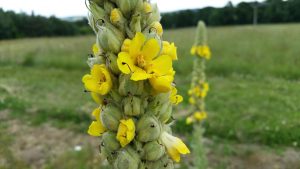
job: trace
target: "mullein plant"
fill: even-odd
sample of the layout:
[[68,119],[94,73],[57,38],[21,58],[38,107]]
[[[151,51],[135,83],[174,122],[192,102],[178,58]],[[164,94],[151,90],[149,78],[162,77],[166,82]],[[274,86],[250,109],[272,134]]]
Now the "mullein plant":
[[107,159],[110,166],[115,169],[174,169],[173,161],[180,162],[180,154],[188,154],[190,152],[186,145],[178,138],[172,135],[170,126],[172,123],[172,106],[176,105],[182,101],[182,97],[177,94],[176,86],[173,82],[175,73],[173,69],[172,62],[177,59],[177,49],[175,45],[166,41],[162,41],[163,29],[160,23],[160,14],[156,5],[152,4],[145,0],[90,0],[87,4],[89,11],[88,19],[90,24],[96,35],[96,41],[92,48],[92,53],[88,59],[88,64],[91,69],[90,73],[83,76],[82,81],[85,87],[85,91],[89,93],[97,105],[91,115],[95,117],[88,129],[88,134],[95,136],[100,138],[100,151]]
[[193,165],[198,169],[203,169],[207,168],[207,161],[206,156],[205,149],[203,145],[203,136],[204,130],[202,126],[203,120],[207,118],[207,114],[205,108],[205,98],[209,90],[209,85],[206,80],[205,69],[205,62],[211,58],[211,54],[209,46],[207,44],[207,35],[205,23],[199,20],[196,33],[196,37],[195,42],[191,49],[191,55],[195,56],[194,61],[191,86],[190,90],[188,92],[189,96],[189,102],[191,105],[191,110],[189,115],[186,120],[187,125],[193,125],[193,132],[192,149],[194,154],[193,157]]

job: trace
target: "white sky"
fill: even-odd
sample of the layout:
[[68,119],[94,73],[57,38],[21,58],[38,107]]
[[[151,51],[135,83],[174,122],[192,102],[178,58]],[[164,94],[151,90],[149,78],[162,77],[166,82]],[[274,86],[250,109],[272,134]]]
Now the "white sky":
[[[24,12],[30,14],[33,10],[35,14],[37,14],[45,16],[49,16],[54,15],[58,17],[79,16],[86,16],[87,10],[85,7],[84,0],[0,0],[0,8],[2,8],[5,10],[13,10],[17,12]],[[151,0],[154,2],[158,3],[159,8],[161,12],[176,11],[174,10],[187,9],[200,8],[210,6],[218,7],[222,7],[227,4],[228,0]],[[231,0],[233,4],[237,4],[242,1],[249,2],[256,0]],[[257,0],[260,1],[262,0]]]

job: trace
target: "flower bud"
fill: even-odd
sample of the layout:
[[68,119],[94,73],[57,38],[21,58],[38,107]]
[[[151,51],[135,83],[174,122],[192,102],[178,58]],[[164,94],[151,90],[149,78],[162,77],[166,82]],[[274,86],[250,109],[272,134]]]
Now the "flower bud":
[[104,2],[104,9],[107,14],[110,14],[111,12],[114,8],[114,4],[107,0]]
[[92,15],[92,17],[96,20],[101,19],[105,19],[106,15],[105,10],[101,7],[94,1],[90,1],[89,8],[90,6],[90,11]]
[[159,23],[161,22],[155,21],[157,22],[153,22],[150,26],[155,29],[156,33],[160,36],[164,35],[163,34],[163,28],[161,24]]
[[116,0],[117,5],[121,8],[120,9],[122,12],[126,17],[130,15],[130,14],[135,8],[138,2],[138,1],[142,1],[140,0]]
[[117,57],[116,55],[112,53],[108,53],[107,56],[107,64],[110,69],[112,72],[113,73],[117,75],[120,74],[120,71],[117,64]]
[[106,106],[105,106],[102,111],[101,116],[101,120],[103,125],[108,129],[113,131],[117,131],[119,126],[119,122],[121,118],[121,111],[115,106],[111,104],[110,104]]
[[87,65],[88,64],[91,69],[94,65],[99,64],[99,65],[103,63],[104,60],[103,57],[99,56],[94,56],[96,57],[89,57],[87,61]]
[[121,147],[119,143],[116,139],[116,133],[115,133],[108,131],[109,132],[105,132],[102,136],[102,143],[101,147],[102,145],[106,151],[112,153],[110,154],[114,154],[116,150],[117,151]]
[[142,28],[141,27],[141,14],[139,13],[134,14],[132,17],[132,21],[131,19],[130,26],[131,30],[135,35],[137,32],[141,32]]
[[156,141],[151,141],[153,142],[149,142],[145,144],[143,148],[144,150],[144,155],[143,159],[147,160],[148,161],[155,161],[161,158],[165,153],[165,147],[161,144],[160,144]]
[[124,114],[130,116],[139,116],[139,115],[144,113],[144,111],[141,99],[137,97],[133,96],[127,96],[123,101]]
[[174,169],[173,161],[172,160],[167,157],[169,156],[164,156],[159,159],[159,160],[151,162],[148,161],[147,163],[146,161],[145,168],[154,169]]
[[137,126],[137,140],[141,141],[142,142],[147,142],[157,140],[161,133],[161,127],[159,122],[157,118],[154,116],[149,115],[146,114],[138,121]]
[[90,0],[90,2],[93,2],[100,6],[103,6],[104,5],[104,1],[106,0]]
[[123,40],[120,40],[113,31],[112,31],[106,27],[102,26],[101,26],[99,31],[98,32],[98,37],[97,39],[99,44],[103,49],[103,50],[107,51],[111,51],[115,53],[118,53],[120,51],[122,44]]
[[167,121],[171,118],[172,114],[172,104],[168,103],[170,104],[164,104],[163,109],[161,109],[158,117],[161,122],[164,123],[169,122]]
[[144,85],[143,81],[133,81],[130,79],[131,75],[121,74],[119,78],[119,93],[123,96],[127,96],[128,94],[135,95],[141,95],[143,91],[144,87]]
[[161,18],[160,13],[158,9],[157,4],[153,4],[155,5],[152,5],[152,12],[148,18],[147,23],[147,25],[151,25],[152,23],[156,21],[160,21]]
[[140,160],[139,157],[139,156],[132,148],[128,146],[120,151],[119,152],[116,161],[114,163],[114,168],[117,169],[138,169]]
[[112,23],[114,25],[119,28],[119,29],[124,31],[125,30],[126,20],[119,9],[117,8],[116,8],[112,10],[110,14],[110,20]]

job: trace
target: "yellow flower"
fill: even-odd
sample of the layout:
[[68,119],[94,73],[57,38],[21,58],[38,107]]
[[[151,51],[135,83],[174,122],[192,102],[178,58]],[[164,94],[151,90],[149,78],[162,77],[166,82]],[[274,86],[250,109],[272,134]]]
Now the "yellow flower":
[[[172,68],[172,58],[167,55],[158,55],[160,51],[160,45],[156,39],[152,38],[146,41],[146,37],[140,32],[138,32],[130,43],[128,51],[123,52],[123,51],[118,54],[117,64],[122,73],[127,74],[131,74],[131,80],[137,81],[149,79],[151,84],[154,88],[160,92],[167,92],[171,90],[171,84],[173,80],[174,72]],[[129,41],[125,42],[128,43]]]
[[161,22],[157,22],[157,21],[151,24],[151,26],[155,29],[157,34],[160,36],[164,35],[163,34],[163,28],[161,24],[159,23]]
[[190,95],[194,95],[201,98],[205,98],[207,95],[207,90],[202,89],[200,86],[196,86],[191,90],[189,92]]
[[177,55],[177,48],[174,43],[172,43],[170,44],[169,42],[165,41],[163,41],[163,44],[162,55],[169,55],[172,59],[173,60],[178,60]]
[[171,103],[175,104],[176,105],[183,101],[183,97],[181,95],[177,95],[177,89],[174,87],[172,87],[171,92],[170,99]]
[[100,108],[96,108],[92,113],[93,116],[95,117],[96,121],[93,121],[89,127],[88,132],[89,135],[94,136],[101,136],[106,130],[106,129],[103,125],[100,119],[100,115],[101,111]]
[[109,73],[104,64],[100,64],[102,65],[94,65],[91,70],[91,74],[85,74],[87,75],[83,76],[82,81],[84,83],[85,87],[88,91],[96,93],[101,95],[105,95],[111,90],[112,86],[112,81]]
[[194,122],[194,118],[192,117],[187,117],[186,120],[186,124],[189,125],[193,123]]
[[121,51],[124,52],[129,52],[129,49],[131,44],[131,40],[129,39],[125,39],[121,48]]
[[190,50],[191,55],[195,55],[197,52],[197,46],[192,46],[191,51]]
[[194,114],[194,118],[199,121],[201,121],[207,118],[207,113],[205,112],[195,112]]
[[150,3],[146,2],[145,1],[143,5],[144,9],[144,12],[147,13],[151,13],[152,11],[152,7]]
[[117,134],[117,139],[120,143],[122,147],[124,147],[128,144],[134,139],[135,135],[135,125],[132,119],[127,119],[129,120],[122,119],[124,120],[120,120],[120,123]]
[[103,100],[101,96],[102,95],[96,94],[98,93],[91,92],[91,96],[92,98],[97,104],[102,105],[103,104]]
[[102,53],[101,52],[101,51],[99,46],[95,43],[94,45],[93,43],[92,50],[94,55],[96,56]]
[[194,98],[192,97],[189,98],[189,103],[191,104],[195,104],[196,102]]
[[119,10],[116,8],[114,8],[111,12],[110,18],[111,22],[115,24],[115,23],[119,22],[121,17],[120,12],[121,14],[120,10]]
[[188,148],[182,141],[182,140],[167,133],[168,132],[163,132],[161,136],[161,140],[166,147],[167,149],[167,151],[170,156],[174,161],[179,162],[180,160],[180,154],[189,154],[190,152]]
[[208,92],[209,90],[209,84],[206,82],[201,83],[200,81],[201,86],[203,90],[204,91]]
[[211,57],[211,55],[210,48],[206,45],[202,46],[198,46],[197,49],[197,53],[198,55],[207,59],[210,59]]

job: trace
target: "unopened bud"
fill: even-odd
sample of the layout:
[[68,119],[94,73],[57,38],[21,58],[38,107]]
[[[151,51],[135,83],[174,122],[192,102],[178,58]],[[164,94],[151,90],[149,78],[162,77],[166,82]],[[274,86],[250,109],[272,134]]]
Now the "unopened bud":
[[105,62],[104,61],[104,60],[102,56],[96,56],[94,57],[89,57],[87,61],[87,63],[91,69],[95,64],[99,64],[99,65]]
[[142,142],[147,142],[157,140],[161,133],[161,127],[159,122],[157,118],[154,116],[148,115],[146,114],[138,121],[137,126],[137,139]]
[[144,111],[141,99],[137,97],[133,96],[129,95],[131,96],[128,96],[123,100],[124,114],[130,116],[139,116],[139,115],[144,113]]
[[110,14],[111,12],[114,8],[114,4],[107,0],[104,2],[104,9],[107,14]]
[[165,147],[161,144],[160,144],[156,141],[151,141],[153,142],[149,142],[145,144],[143,148],[144,150],[144,157],[142,157],[146,160],[151,161],[155,161],[161,158],[165,153]]
[[152,7],[152,11],[149,17],[148,16],[147,25],[149,25],[156,21],[160,21],[161,18],[160,13],[158,9],[157,4],[153,4]]
[[116,0],[116,2],[120,8],[120,9],[125,16],[129,16],[130,14],[135,8],[138,2],[138,1],[142,1],[140,0]]
[[94,2],[95,3],[101,7],[105,6],[104,5],[104,0],[90,0],[90,2]]
[[146,13],[147,14],[152,12],[152,7],[150,3],[146,2],[143,3],[143,7],[144,13]]
[[110,152],[110,154],[114,154],[115,152],[115,151],[119,150],[121,146],[120,145],[118,141],[116,139],[116,133],[115,133],[108,131],[109,132],[105,132],[102,136],[102,145],[107,152]]
[[163,104],[168,106],[163,106],[163,108],[161,109],[158,117],[161,122],[164,123],[168,122],[172,115],[172,104],[170,103],[168,104]]
[[134,81],[130,79],[131,77],[130,75],[122,74],[121,74],[119,78],[119,92],[122,96],[133,95],[141,95],[143,91],[144,87],[144,85],[143,81]]
[[112,10],[110,14],[110,20],[112,23],[114,25],[120,29],[124,30],[125,28],[126,19],[124,17],[121,12],[118,8],[116,8]]
[[159,160],[148,162],[150,161],[146,162],[145,167],[151,169],[174,169],[174,166],[172,160],[168,158],[167,154],[166,156],[161,157]]
[[142,28],[141,27],[141,14],[139,13],[134,14],[132,17],[132,21],[131,19],[130,26],[131,30],[135,35],[137,32],[141,32]]
[[120,71],[117,64],[117,57],[116,55],[112,53],[108,53],[107,58],[107,64],[110,69],[112,72],[113,73],[117,75],[120,74]]
[[119,152],[116,161],[114,163],[114,168],[117,169],[138,169],[140,160],[139,157],[139,155],[130,147],[128,146],[126,147],[120,151]]
[[103,49],[105,51],[112,51],[114,53],[118,53],[120,51],[122,44],[123,40],[120,40],[113,31],[112,31],[106,27],[102,26],[101,26],[99,31],[98,32],[98,37],[97,39],[99,44]]
[[101,120],[103,125],[108,129],[113,131],[117,131],[119,126],[119,122],[121,118],[121,111],[115,105],[111,104],[110,104],[106,106],[105,106],[102,111],[101,116]]
[[155,29],[156,33],[160,36],[164,35],[163,34],[163,28],[161,24],[159,23],[161,22],[155,21],[157,22],[153,22],[151,25],[151,27]]

